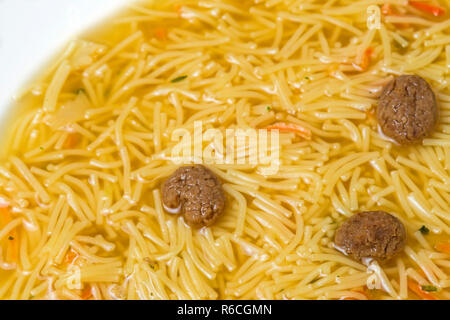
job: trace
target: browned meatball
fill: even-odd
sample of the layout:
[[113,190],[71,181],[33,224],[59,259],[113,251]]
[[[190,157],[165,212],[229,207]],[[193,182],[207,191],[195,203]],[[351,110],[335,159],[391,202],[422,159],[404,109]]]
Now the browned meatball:
[[393,139],[401,145],[417,143],[429,135],[437,123],[438,115],[438,109],[434,93],[428,83],[421,77],[414,75],[402,75],[389,82],[384,88],[379,99],[377,114],[377,120],[384,134]]
[[186,222],[191,226],[199,228],[212,225],[223,212],[225,205],[225,195],[221,183],[214,173],[202,165],[180,167],[163,183],[162,190],[162,199],[166,210],[172,213],[182,213]]
[[406,232],[404,226],[398,219],[390,214],[383,211],[369,211],[356,214],[343,223],[336,233],[335,238],[335,243],[339,249],[343,250],[347,254],[358,260],[365,258],[372,258],[382,262],[390,259],[403,250],[406,242]]

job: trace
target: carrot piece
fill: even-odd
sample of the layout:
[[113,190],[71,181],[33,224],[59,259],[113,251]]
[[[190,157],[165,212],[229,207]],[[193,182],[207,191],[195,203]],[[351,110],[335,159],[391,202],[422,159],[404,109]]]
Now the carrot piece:
[[[402,14],[400,14],[395,11],[389,3],[385,3],[382,7],[381,10],[384,15],[389,16],[396,16],[400,17],[401,16],[405,16]],[[399,28],[408,28],[410,24],[406,23],[395,23],[397,24]]]
[[377,121],[376,116],[375,110],[371,109],[367,110],[366,111],[366,117],[368,121],[372,123]]
[[[342,298],[340,299],[343,300],[364,300],[362,299],[358,299],[353,297],[345,296]],[[357,292],[367,297],[367,301],[368,300],[370,300],[367,296],[367,295],[361,292]]]
[[328,75],[333,76],[331,77],[336,77],[335,74],[339,69],[339,64],[333,64],[326,70],[328,71]]
[[432,294],[428,292],[423,290],[421,286],[415,282],[411,281],[413,280],[408,280],[408,286],[410,290],[420,297],[425,300],[440,300]]
[[8,238],[8,243],[7,260],[11,263],[17,263],[18,261],[19,248],[18,244],[19,238],[18,240],[17,230],[13,230],[9,233]]
[[382,6],[381,10],[384,15],[392,15],[394,12],[390,4],[391,3],[386,3]]
[[358,64],[358,61],[344,63],[349,65],[351,64],[357,71],[365,71],[368,67],[370,64],[371,60],[371,56],[373,52],[373,48],[372,47],[368,47],[364,52],[362,58],[360,62]]
[[435,249],[441,252],[445,253],[450,254],[450,242],[439,242],[435,245]]
[[415,270],[425,279],[427,279],[427,275],[425,273],[422,269],[417,269],[419,270]]
[[166,29],[162,27],[159,27],[155,29],[155,37],[159,40],[166,40],[167,38],[167,36]]
[[65,261],[69,264],[73,264],[78,258],[79,256],[78,252],[71,248],[69,252],[67,253]]
[[438,6],[429,3],[418,1],[409,1],[409,4],[413,7],[423,12],[436,16],[436,17],[441,16],[445,14],[445,10],[442,8]]
[[63,145],[63,148],[66,149],[70,149],[74,147],[79,143],[80,139],[80,137],[78,133],[70,133],[67,138]]
[[93,296],[92,291],[92,289],[90,285],[86,285],[82,291],[81,296],[80,296],[82,300],[88,300]]
[[[349,290],[361,294],[367,298],[367,300],[371,300],[370,299],[368,295],[365,291],[363,287],[359,287]],[[344,296],[340,299],[343,300],[359,300],[359,299],[352,297]]]
[[0,210],[0,218],[1,226],[3,227],[9,223],[12,219],[11,218],[10,213],[8,209],[8,207],[1,207]]
[[[7,247],[6,260],[10,263],[17,263],[18,261],[18,253],[19,249],[18,242],[19,241],[17,231],[14,229],[9,232],[6,239]],[[8,208],[9,207],[0,207],[0,213],[2,225],[2,227],[6,226],[8,223],[12,221],[11,213],[10,212]]]
[[180,4],[175,4],[174,6],[174,10],[178,15],[180,18],[182,14],[182,10],[183,6]]
[[371,61],[371,56],[373,52],[373,48],[372,47],[368,47],[364,52],[364,54],[361,62],[359,66],[363,69],[361,70],[366,70],[369,65]]
[[269,130],[278,130],[283,133],[291,133],[289,132],[295,133],[304,138],[309,140],[312,136],[312,134],[311,130],[302,126],[297,124],[291,123],[278,122],[266,128]]

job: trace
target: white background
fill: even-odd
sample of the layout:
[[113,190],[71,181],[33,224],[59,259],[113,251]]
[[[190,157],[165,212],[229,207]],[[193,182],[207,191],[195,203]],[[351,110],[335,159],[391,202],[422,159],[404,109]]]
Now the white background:
[[105,17],[111,14],[130,0],[0,0],[0,119],[4,117],[15,95],[50,58],[80,32]]

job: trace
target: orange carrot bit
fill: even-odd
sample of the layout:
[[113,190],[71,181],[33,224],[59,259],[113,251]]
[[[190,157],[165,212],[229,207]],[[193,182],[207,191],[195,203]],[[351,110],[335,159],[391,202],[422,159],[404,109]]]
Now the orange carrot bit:
[[361,64],[361,66],[365,71],[369,65],[371,61],[371,57],[373,53],[374,49],[372,47],[368,47],[365,51],[363,56],[363,60]]
[[[363,299],[357,298],[348,296],[344,296],[339,300],[365,300]],[[368,300],[370,300],[367,296],[367,295],[361,292],[357,292],[367,297],[367,301]]]
[[377,121],[376,116],[375,110],[371,109],[367,110],[366,111],[366,117],[369,122],[372,123]]
[[8,235],[7,239],[8,243],[7,260],[8,262],[12,263],[16,263],[18,262],[19,248],[19,241],[18,234],[16,230],[12,230]]
[[84,287],[80,296],[82,300],[89,300],[92,296],[93,298],[92,290],[91,286],[89,284]]
[[6,225],[12,220],[10,213],[10,212],[7,206],[3,206],[1,207],[0,208],[0,226],[4,227]]
[[436,5],[431,4],[426,2],[416,1],[409,1],[409,4],[413,7],[421,11],[432,15],[436,17],[440,16],[445,15],[445,10],[442,8]]
[[65,262],[69,264],[73,264],[78,258],[79,256],[78,252],[71,248],[69,252],[67,253],[66,257]]
[[[382,13],[386,16],[396,16],[400,17],[401,16],[405,16],[402,14],[400,14],[395,11],[389,3],[385,3],[382,7],[381,9]],[[394,23],[396,24],[401,28],[408,28],[410,24],[406,23]]]
[[441,252],[445,253],[450,254],[450,242],[439,242],[435,245],[435,249]]
[[410,290],[420,297],[425,300],[439,300],[438,298],[429,292],[423,290],[421,286],[415,282],[411,280],[408,280],[408,286]]
[[326,70],[328,71],[328,75],[335,77],[336,72],[339,70],[339,64],[333,64]]
[[[367,300],[371,300],[370,299],[368,295],[365,291],[363,287],[359,287],[349,290],[363,295]],[[353,297],[352,297],[344,296],[340,299],[343,300],[361,300]]]
[[79,134],[77,133],[70,133],[67,138],[63,145],[64,150],[65,149],[69,149],[73,148],[80,142],[81,138]]
[[266,128],[269,130],[279,130],[279,132],[284,133],[295,133],[304,138],[310,140],[312,136],[312,134],[311,130],[302,126],[297,124],[291,123],[278,122]]
[[372,47],[368,47],[364,52],[361,62],[359,64],[355,63],[353,63],[353,65],[357,70],[362,71],[366,70],[370,64],[371,60],[371,56],[373,52],[373,48]]
[[416,270],[419,275],[420,275],[425,279],[427,279],[427,275],[425,273],[422,269],[418,269]]
[[175,4],[174,6],[174,10],[178,15],[180,18],[182,14],[183,5],[179,4]]
[[[12,229],[8,234],[6,238],[6,261],[10,263],[18,263],[19,246],[19,242],[18,233],[16,229]],[[0,227],[2,228],[12,221],[11,213],[8,207],[2,206],[4,207],[0,207],[0,223],[1,221]]]
[[394,14],[394,12],[390,4],[391,3],[386,3],[382,6],[381,11],[384,15],[390,15]]
[[162,41],[167,39],[167,34],[166,29],[162,27],[159,27],[155,29],[155,36],[158,40],[162,40]]

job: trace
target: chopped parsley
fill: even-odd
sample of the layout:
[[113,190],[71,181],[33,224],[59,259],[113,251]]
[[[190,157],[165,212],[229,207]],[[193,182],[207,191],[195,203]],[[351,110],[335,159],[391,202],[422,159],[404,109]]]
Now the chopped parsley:
[[422,225],[422,226],[419,230],[422,234],[426,235],[429,234],[430,230],[424,225]]
[[75,92],[77,95],[83,93],[85,93],[85,89],[81,88],[77,89]]
[[187,75],[182,75],[184,76],[180,76],[172,80],[171,79],[171,83],[176,83],[182,81],[188,77]]
[[8,240],[12,240],[10,241],[14,240],[14,237],[13,236],[9,236],[8,239]]
[[434,286],[430,285],[422,285],[421,288],[423,291],[430,292],[436,292],[437,290],[438,289]]
[[44,147],[42,146],[40,146],[40,150],[43,151],[44,149]]
[[305,78],[306,80],[310,80],[310,79],[307,75]]
[[268,106],[266,107],[267,111],[270,111],[272,107],[270,106]]

